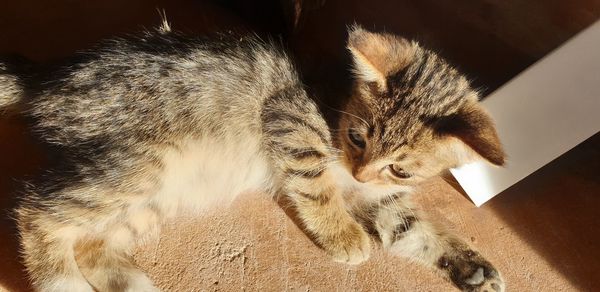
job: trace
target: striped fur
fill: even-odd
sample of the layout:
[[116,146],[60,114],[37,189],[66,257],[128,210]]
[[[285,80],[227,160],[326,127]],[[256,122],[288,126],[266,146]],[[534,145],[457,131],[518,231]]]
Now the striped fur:
[[[366,32],[358,27],[351,30],[348,46],[355,59],[356,85],[337,130],[330,130],[316,105],[307,95],[290,60],[278,45],[252,36],[219,35],[209,38],[194,38],[172,33],[166,20],[159,29],[136,37],[108,40],[47,75],[40,73],[31,75],[23,82],[0,63],[0,107],[22,102],[39,138],[61,150],[61,162],[45,175],[27,185],[16,213],[25,264],[34,287],[41,291],[157,291],[150,279],[131,262],[131,249],[146,237],[157,233],[162,221],[183,212],[201,213],[212,206],[230,203],[238,194],[254,191],[289,196],[306,231],[337,261],[355,264],[368,259],[371,242],[368,231],[398,254],[417,259],[446,273],[447,277],[464,290],[502,284],[498,273],[484,260],[461,243],[425,221],[405,197],[415,184],[443,169],[480,156],[495,163],[502,154],[489,117],[476,105],[476,93],[470,89],[466,80],[434,54],[396,36]],[[412,178],[392,178],[389,164],[401,163]],[[366,149],[359,149],[347,137],[351,128],[364,137]]]
[[[501,165],[504,161],[504,154],[491,119],[477,103],[478,95],[471,87],[464,76],[434,53],[418,45],[393,35],[369,32],[358,26],[350,29],[348,47],[353,57],[355,78],[353,95],[342,111],[336,145],[345,151],[342,161],[357,179],[367,185],[396,185],[413,186],[443,170],[477,159],[485,159],[494,164]],[[462,241],[440,227],[430,223],[422,212],[415,209],[406,193],[395,193],[381,199],[359,203],[352,208],[354,216],[389,249],[395,254],[413,259],[439,271],[463,291],[504,291],[504,283],[498,271],[487,261]],[[351,130],[365,141],[358,144],[352,142]],[[393,169],[402,169],[399,176]]]

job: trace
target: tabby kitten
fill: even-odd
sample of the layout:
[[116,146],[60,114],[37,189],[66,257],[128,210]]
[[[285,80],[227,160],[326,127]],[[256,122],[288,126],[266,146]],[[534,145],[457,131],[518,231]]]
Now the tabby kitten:
[[336,130],[331,132],[314,102],[307,95],[290,60],[278,45],[251,37],[190,38],[174,33],[166,26],[133,39],[114,39],[81,55],[81,59],[45,77],[19,78],[0,65],[0,101],[4,106],[19,103],[42,139],[62,150],[61,164],[37,182],[28,185],[16,214],[25,264],[34,288],[41,291],[157,291],[149,278],[132,263],[131,249],[146,235],[155,233],[162,221],[185,210],[200,213],[214,205],[230,202],[239,194],[251,191],[290,196],[307,231],[337,261],[356,264],[368,259],[371,243],[369,231],[395,254],[412,258],[436,269],[464,291],[505,291],[499,271],[465,243],[427,222],[406,197],[416,183],[443,170],[480,157],[501,165],[504,156],[490,118],[477,104],[477,95],[464,78],[433,53],[394,35],[368,32],[359,27],[351,28],[347,45],[354,58],[355,89]]

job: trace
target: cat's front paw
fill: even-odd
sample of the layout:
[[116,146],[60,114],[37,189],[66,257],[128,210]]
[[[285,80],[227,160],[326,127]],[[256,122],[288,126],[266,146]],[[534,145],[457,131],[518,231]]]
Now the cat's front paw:
[[322,241],[322,247],[332,256],[335,261],[343,263],[354,264],[358,264],[368,259],[370,254],[371,244],[371,239],[362,227],[358,223],[349,224],[347,228],[342,229],[341,232],[337,233]]
[[439,259],[438,263],[438,267],[447,273],[452,282],[463,291],[476,292],[505,292],[505,284],[500,274],[492,265],[476,252],[471,250],[465,250],[463,251],[457,251],[451,254],[446,254]]
[[503,279],[498,275],[494,277],[492,277],[486,278],[482,284],[471,291],[484,292],[504,292],[505,290],[505,285]]

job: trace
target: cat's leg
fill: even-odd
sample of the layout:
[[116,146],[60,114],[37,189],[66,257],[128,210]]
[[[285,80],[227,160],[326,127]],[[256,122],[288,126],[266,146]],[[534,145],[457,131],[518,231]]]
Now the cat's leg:
[[150,280],[133,264],[130,253],[136,239],[145,231],[158,224],[155,214],[145,209],[131,213],[133,202],[144,200],[139,198],[107,196],[115,193],[111,190],[101,191],[100,186],[92,184],[84,186],[71,183],[69,188],[49,193],[49,195],[42,197],[32,192],[16,211],[19,230],[22,242],[22,252],[25,264],[34,289],[41,291],[156,291]]
[[94,291],[92,287],[83,276],[75,260],[73,246],[86,233],[85,229],[70,222],[62,219],[60,215],[25,203],[17,211],[17,218],[21,240],[22,256],[33,287],[38,291]]
[[353,264],[357,264],[367,259],[370,253],[370,238],[362,226],[355,221],[348,213],[341,196],[334,184],[334,178],[326,168],[318,178],[294,177],[286,177],[289,183],[286,193],[294,203],[298,215],[307,231],[312,235],[313,239],[337,261]]
[[357,264],[368,258],[370,251],[370,238],[361,225],[357,223],[349,213],[336,185],[335,177],[330,168],[330,163],[335,159],[328,128],[314,104],[307,100],[305,96],[298,96],[288,92],[281,92],[278,96],[274,97],[266,102],[262,116],[265,143],[276,168],[280,170],[280,191],[289,196],[305,229],[310,233],[315,241],[337,261]]
[[464,291],[481,291],[496,292],[505,291],[505,284],[500,274],[493,265],[480,254],[463,241],[448,232],[443,228],[428,221],[422,213],[415,210],[407,198],[395,196],[359,209],[355,213],[359,221],[365,224],[381,241],[384,247],[392,254],[415,260],[438,271],[460,289]]
[[126,214],[121,222],[108,226],[102,234],[88,237],[78,244],[76,248],[76,258],[82,272],[95,289],[99,291],[131,291],[150,292],[159,291],[145,273],[137,268],[133,261],[132,251],[140,237],[146,237],[149,232],[154,234],[158,226],[158,214],[151,208],[142,208],[137,211]]

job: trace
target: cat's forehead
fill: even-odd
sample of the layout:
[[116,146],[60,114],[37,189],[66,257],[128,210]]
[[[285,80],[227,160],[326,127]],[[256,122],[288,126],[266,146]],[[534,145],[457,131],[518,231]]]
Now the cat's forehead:
[[370,120],[371,128],[369,132],[374,143],[375,151],[382,155],[393,154],[417,144],[422,144],[423,139],[428,139],[432,124],[441,118],[454,114],[470,99],[477,99],[477,94],[470,86],[468,80],[444,60],[433,52],[417,46],[408,64],[395,72],[391,72],[386,78],[384,88],[373,82],[367,82],[359,83],[360,93],[362,102],[356,103],[355,112],[361,116]]
[[372,113],[373,139],[378,140],[379,152],[392,153],[401,149],[421,142],[428,130],[428,125],[440,118],[454,113],[470,98],[476,94],[469,85],[467,79],[435,54],[426,50],[420,50],[415,54],[415,58],[410,65],[387,78],[387,90],[375,92],[376,97],[372,101],[375,109]]
[[380,113],[389,117],[394,117],[403,112],[408,112],[411,116],[420,118],[439,117],[455,112],[469,96],[474,94],[466,78],[441,58],[431,51],[420,49],[414,55],[412,62],[403,69],[388,76],[386,90],[379,92],[377,100],[380,108]]
[[374,120],[371,140],[375,142],[377,150],[380,154],[397,152],[403,148],[410,147],[415,144],[425,130],[423,124],[419,120],[404,115],[404,118],[398,117],[391,119],[382,117]]

